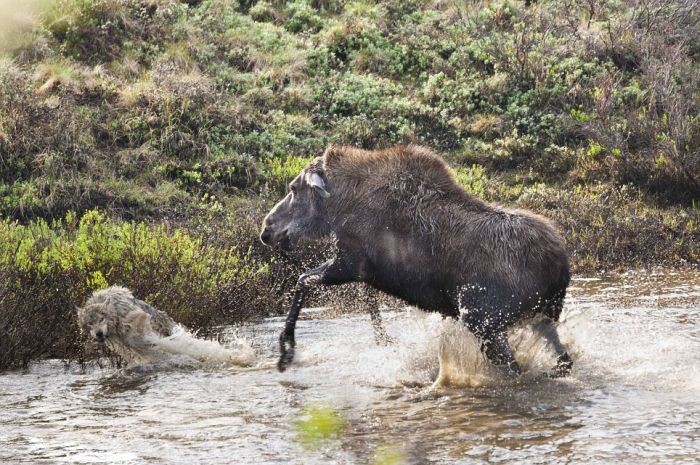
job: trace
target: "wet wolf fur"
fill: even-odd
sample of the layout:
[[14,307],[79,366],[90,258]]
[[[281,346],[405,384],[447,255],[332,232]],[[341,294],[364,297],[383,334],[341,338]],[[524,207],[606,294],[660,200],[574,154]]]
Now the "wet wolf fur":
[[[336,235],[338,251],[337,256],[300,277],[286,325],[280,337],[282,355],[278,367],[283,371],[293,358],[295,324],[307,287],[311,285],[333,285],[361,281],[420,308],[460,319],[481,340],[483,352],[492,363],[513,374],[521,372],[506,338],[506,330],[515,323],[541,313],[555,321],[559,319],[570,276],[569,263],[562,239],[548,220],[531,212],[503,208],[483,202],[469,194],[456,183],[444,161],[425,147],[411,145],[373,151],[331,145],[322,156],[315,159],[290,183],[290,193],[275,206],[264,220],[261,241],[289,249],[301,238],[314,239],[331,234]],[[559,356],[554,374],[565,375],[571,369],[572,362],[555,333],[551,342]]]
[[155,333],[166,337],[172,335],[173,329],[177,326],[176,322],[165,313],[156,309],[145,302],[134,297],[128,289],[116,286],[97,291],[89,298],[84,307],[76,309],[79,325],[82,331],[99,343],[103,343],[125,359],[129,359],[136,355],[144,355],[152,345],[148,342],[144,336]]

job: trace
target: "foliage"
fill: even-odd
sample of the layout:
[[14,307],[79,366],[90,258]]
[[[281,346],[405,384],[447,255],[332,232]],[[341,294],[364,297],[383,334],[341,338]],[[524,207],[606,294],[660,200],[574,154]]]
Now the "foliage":
[[[374,149],[400,143],[423,143],[445,155],[457,179],[469,192],[489,200],[530,208],[555,219],[563,229],[576,270],[668,263],[697,263],[700,186],[700,46],[699,11],[694,0],[447,1],[320,1],[34,0],[26,2],[26,22],[18,5],[0,23],[9,32],[0,36],[0,115],[0,205],[3,259],[0,271],[0,330],[8,334],[7,322],[55,321],[72,328],[67,310],[99,285],[121,282],[197,326],[206,327],[216,319],[239,319],[224,308],[242,309],[233,299],[251,299],[256,313],[279,310],[298,273],[333,249],[325,242],[284,257],[261,247],[255,236],[264,213],[308,160],[320,155],[330,142]],[[41,347],[35,354],[77,354],[76,338],[69,332],[59,345]],[[10,345],[8,360],[27,361],[32,355]],[[147,279],[138,263],[154,266],[162,280]],[[335,298],[357,301],[357,289]]]
[[[422,143],[460,157],[460,162],[502,171],[536,171],[544,183],[602,181],[621,186],[632,182],[660,201],[688,205],[700,195],[697,61],[700,39],[697,30],[698,14],[689,0],[658,0],[541,2],[530,6],[508,2],[287,2],[143,2],[136,0],[55,0],[48,2],[32,41],[0,63],[0,145],[4,191],[3,212],[18,218],[63,216],[67,211],[114,206],[134,217],[165,216],[205,194],[217,196],[251,192],[267,184],[269,159],[319,155],[329,141],[374,148],[399,143]],[[25,203],[21,193],[32,191],[42,200]],[[587,148],[597,144],[605,150],[592,159]]]
[[[263,289],[270,286],[269,265],[253,257],[251,250],[242,250],[223,238],[215,243],[203,237],[195,237],[185,230],[170,227],[166,224],[152,225],[142,222],[112,221],[103,213],[93,209],[79,218],[72,213],[50,223],[40,219],[23,225],[7,220],[0,223],[0,263],[2,310],[0,314],[0,345],[4,355],[0,362],[0,368],[26,364],[31,359],[41,355],[70,356],[77,343],[78,336],[72,316],[73,307],[82,304],[92,291],[114,284],[126,285],[137,295],[170,314],[177,321],[195,329],[206,329],[223,321],[241,321],[272,306]],[[36,332],[48,328],[52,332],[38,339]]]
[[305,448],[318,448],[331,439],[336,439],[340,438],[346,427],[345,421],[340,412],[333,408],[317,406],[311,406],[304,409],[301,413],[301,417],[293,424],[297,434],[297,439]]
[[270,158],[265,161],[264,170],[268,179],[268,186],[280,192],[286,191],[288,182],[289,184],[311,160],[309,157],[289,156],[284,158]]

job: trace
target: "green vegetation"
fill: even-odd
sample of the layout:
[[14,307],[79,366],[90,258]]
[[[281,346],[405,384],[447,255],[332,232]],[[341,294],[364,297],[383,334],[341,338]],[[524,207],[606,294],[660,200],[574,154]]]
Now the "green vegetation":
[[[119,282],[196,327],[210,324],[185,308],[210,309],[216,316],[221,292],[247,302],[228,306],[228,321],[244,319],[249,308],[276,310],[304,259],[315,261],[324,252],[315,246],[280,262],[255,241],[257,223],[302,165],[332,142],[374,148],[400,143],[424,143],[447,157],[458,179],[470,192],[492,201],[533,209],[555,220],[565,234],[576,271],[657,264],[680,266],[700,261],[700,52],[699,11],[690,0],[543,0],[528,6],[523,1],[298,1],[52,0],[27,2],[27,14],[0,0],[1,25],[0,42],[0,213],[4,217],[0,330],[4,342],[17,312],[28,314],[45,305],[69,309],[100,284]],[[83,230],[98,220],[110,244]],[[163,281],[144,280],[138,271],[163,276]],[[97,257],[80,255],[97,246]],[[154,246],[167,251],[153,256]]]
[[3,310],[0,322],[7,331],[0,340],[0,368],[21,365],[41,355],[70,356],[79,345],[75,325],[71,324],[74,303],[83,303],[92,291],[114,284],[126,285],[138,295],[164,309],[178,321],[190,327],[207,328],[224,322],[239,321],[251,315],[264,313],[276,306],[271,294],[259,290],[275,286],[270,273],[270,260],[263,261],[252,256],[250,248],[243,249],[230,238],[217,236],[215,240],[204,232],[196,236],[183,229],[172,228],[167,224],[152,225],[143,222],[115,221],[95,209],[85,213],[79,220],[72,214],[49,223],[41,219],[23,225],[7,220],[0,223],[0,301]]
[[406,455],[401,449],[396,446],[386,445],[378,447],[374,454],[374,459],[372,463],[374,465],[403,465],[408,463]]
[[346,422],[340,412],[330,407],[314,406],[304,408],[300,414],[300,418],[295,421],[294,426],[296,433],[296,440],[305,448],[315,449],[324,445],[327,441],[340,438],[346,429]]

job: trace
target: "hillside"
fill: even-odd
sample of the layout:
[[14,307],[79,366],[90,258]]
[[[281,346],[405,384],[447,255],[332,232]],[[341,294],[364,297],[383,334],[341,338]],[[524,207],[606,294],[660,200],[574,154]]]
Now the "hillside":
[[[281,307],[281,297],[305,262],[323,254],[314,248],[290,257],[279,257],[261,247],[254,236],[263,214],[305,162],[333,142],[371,148],[401,143],[422,143],[444,155],[467,190],[485,199],[535,210],[555,220],[565,235],[576,271],[659,265],[698,266],[700,236],[700,11],[695,0],[441,1],[277,1],[61,0],[27,2],[24,11],[3,0],[0,48],[0,212],[6,220],[0,226],[1,306],[34,315],[58,297],[64,303],[81,302],[90,290],[113,281],[127,285],[196,326],[244,317],[236,305],[238,296],[250,295],[252,313]],[[209,308],[218,301],[215,319],[205,310],[194,316],[190,308]]]

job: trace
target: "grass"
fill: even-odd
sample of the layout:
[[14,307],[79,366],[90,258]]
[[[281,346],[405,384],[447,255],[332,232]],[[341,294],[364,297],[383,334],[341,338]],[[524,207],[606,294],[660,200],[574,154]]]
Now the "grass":
[[[5,256],[0,307],[1,321],[45,318],[53,301],[66,322],[69,310],[97,286],[118,281],[198,327],[240,316],[223,312],[220,301],[237,310],[236,293],[256,299],[256,315],[284,308],[285,294],[300,271],[329,253],[329,243],[311,246],[286,258],[259,247],[255,234],[262,217],[307,160],[320,155],[330,142],[374,148],[400,143],[422,143],[442,153],[465,189],[489,201],[532,209],[557,221],[565,237],[576,272],[655,265],[696,266],[700,258],[700,99],[698,9],[685,0],[635,0],[563,3],[506,1],[434,2],[425,0],[373,2],[304,1],[282,2],[49,0],[28,3],[0,20],[0,58],[0,214],[5,218],[3,250],[9,251],[38,231],[43,234],[29,255],[48,270],[26,269]],[[191,251],[212,268],[190,267],[186,250],[163,256],[163,297],[143,285],[143,276],[127,272],[115,257],[100,259],[110,267],[45,262],[44,251],[76,244],[83,219],[98,216],[115,237],[132,227],[163,245],[185,234]],[[239,264],[212,262],[214,255],[228,257],[229,250],[269,271],[263,280],[244,279],[236,285],[222,278]],[[74,332],[58,346],[42,347],[34,355],[77,353]],[[147,242],[129,245],[133,260],[146,260]],[[17,353],[21,344],[8,351],[20,366],[33,356]],[[188,307],[206,309],[216,318],[187,314]],[[190,302],[177,288],[199,285]],[[185,280],[174,269],[189,268],[200,277]],[[350,289],[350,301],[363,291]]]

